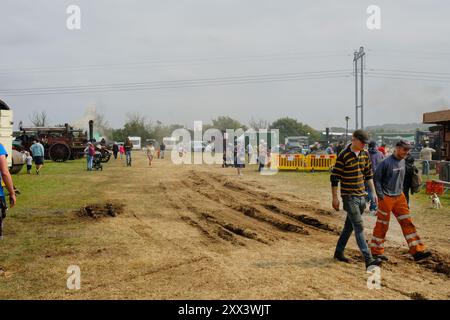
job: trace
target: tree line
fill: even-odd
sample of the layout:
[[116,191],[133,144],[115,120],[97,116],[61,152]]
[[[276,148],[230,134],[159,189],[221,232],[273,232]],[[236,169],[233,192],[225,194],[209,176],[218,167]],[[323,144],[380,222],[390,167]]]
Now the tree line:
[[[122,128],[112,128],[109,124],[104,115],[96,111],[93,116],[95,131],[99,132],[104,136],[114,141],[125,141],[126,137],[131,136],[141,137],[145,141],[148,139],[154,139],[161,142],[164,137],[171,136],[173,131],[180,128],[184,128],[184,126],[179,124],[164,124],[160,121],[153,122],[140,113],[131,113],[127,114],[126,121]],[[244,131],[251,128],[255,130],[268,129],[278,129],[281,144],[287,136],[309,136],[312,142],[320,140],[320,132],[294,118],[286,117],[280,118],[272,122],[261,119],[251,119],[247,126],[239,121],[228,116],[219,116],[211,120],[211,123],[207,123],[202,126],[204,131],[210,128],[214,128],[224,132],[228,129],[243,129]],[[46,112],[35,112],[29,117],[34,126],[41,126],[48,125],[49,120]]]

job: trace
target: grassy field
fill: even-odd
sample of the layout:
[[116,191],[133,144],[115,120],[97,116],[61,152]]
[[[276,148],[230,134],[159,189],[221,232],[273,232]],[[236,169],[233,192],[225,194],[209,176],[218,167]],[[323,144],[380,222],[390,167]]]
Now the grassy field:
[[[161,182],[152,181],[152,172],[147,170],[144,155],[136,154],[139,159],[139,167],[128,168],[119,160],[108,163],[103,172],[86,172],[84,159],[62,163],[47,162],[39,177],[34,172],[30,176],[23,170],[20,174],[13,176],[15,184],[20,190],[16,207],[10,210],[5,221],[4,240],[0,242],[0,299],[25,298],[51,299],[59,298],[108,297],[118,298],[125,297],[140,297],[139,285],[136,284],[124,291],[109,290],[107,295],[95,292],[98,281],[106,284],[117,274],[125,272],[129,269],[131,273],[142,271],[143,254],[152,256],[152,264],[164,259],[154,257],[158,249],[152,253],[148,251],[148,243],[137,237],[135,233],[129,233],[131,214],[121,218],[96,221],[86,218],[81,218],[74,212],[87,204],[119,199],[129,205],[131,212],[144,214],[138,220],[149,219],[148,226],[161,224],[161,229],[154,229],[154,233],[161,233],[168,237],[177,237],[176,243],[186,241],[181,234],[169,235],[163,228],[174,219],[174,214],[168,211],[170,206],[164,198],[164,194],[154,194],[155,187],[161,186]],[[265,186],[268,193],[272,189],[280,194],[287,193],[306,195],[310,202],[326,208],[330,207],[331,195],[329,181],[329,173],[281,172],[272,176],[259,176],[255,166],[248,166],[244,171],[245,178]],[[416,210],[417,221],[424,224],[444,216],[450,219],[450,210],[437,211],[430,209],[429,196],[422,192],[413,196],[413,206]],[[65,287],[67,277],[66,270],[70,264],[82,264],[85,270],[90,270],[83,274],[85,286],[92,286],[92,294],[80,296]],[[163,205],[160,209],[151,210],[145,201],[157,201]],[[233,177],[236,170],[232,168],[218,169],[222,173]],[[142,235],[142,228],[150,228],[138,225],[132,220],[131,228]],[[450,203],[449,195],[441,196],[442,205],[448,207]],[[156,296],[169,298],[177,296],[165,293]],[[433,231],[430,224],[429,230],[424,228],[428,235]],[[442,234],[440,238],[447,239],[449,234]],[[182,173],[192,168],[179,169]],[[159,179],[164,182],[164,173]],[[160,219],[167,212],[167,218]],[[162,240],[155,239],[155,244]]]
[[[4,239],[0,244],[0,268],[4,270],[2,277],[6,279],[16,273],[20,273],[20,277],[15,277],[13,282],[1,280],[0,298],[12,298],[17,294],[16,290],[20,289],[37,296],[46,291],[45,288],[51,286],[54,279],[43,276],[44,270],[40,269],[41,265],[50,265],[42,260],[49,259],[55,254],[61,254],[74,252],[86,242],[83,236],[83,226],[85,222],[77,217],[72,211],[80,208],[89,202],[96,202],[103,197],[102,177],[96,172],[86,172],[84,159],[62,163],[47,162],[39,177],[34,173],[28,176],[25,169],[17,175],[13,176],[14,183],[20,191],[15,208],[9,210],[8,215],[4,222]],[[9,292],[13,296],[5,295],[5,292]],[[66,276],[62,273],[60,281]]]

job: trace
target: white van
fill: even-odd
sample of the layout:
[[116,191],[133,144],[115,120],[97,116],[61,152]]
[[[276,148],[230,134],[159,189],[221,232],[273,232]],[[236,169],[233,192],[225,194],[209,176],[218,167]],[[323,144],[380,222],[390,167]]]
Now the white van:
[[141,137],[128,137],[130,141],[133,145],[133,150],[140,150],[141,148]]
[[174,137],[164,137],[163,140],[163,142],[165,146],[166,150],[171,150],[175,147],[178,142],[178,139]]

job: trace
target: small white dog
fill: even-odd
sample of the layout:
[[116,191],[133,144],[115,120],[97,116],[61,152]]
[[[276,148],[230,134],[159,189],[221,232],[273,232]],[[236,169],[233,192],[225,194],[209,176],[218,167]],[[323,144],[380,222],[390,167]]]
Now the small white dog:
[[434,209],[440,209],[442,206],[439,198],[436,193],[432,193],[434,194],[431,196],[432,205]]

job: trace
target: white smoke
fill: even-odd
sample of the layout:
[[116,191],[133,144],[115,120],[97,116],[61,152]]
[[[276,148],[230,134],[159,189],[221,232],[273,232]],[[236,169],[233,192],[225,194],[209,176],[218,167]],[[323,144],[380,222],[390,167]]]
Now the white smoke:
[[98,134],[108,140],[110,135],[110,128],[108,123],[105,119],[104,115],[98,111],[97,105],[92,104],[87,106],[84,113],[82,117],[75,121],[74,120],[73,127],[78,128],[87,131],[89,130],[89,121],[92,120],[94,121],[94,133]]

